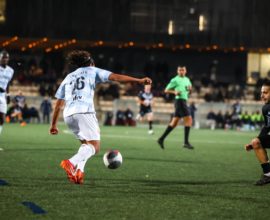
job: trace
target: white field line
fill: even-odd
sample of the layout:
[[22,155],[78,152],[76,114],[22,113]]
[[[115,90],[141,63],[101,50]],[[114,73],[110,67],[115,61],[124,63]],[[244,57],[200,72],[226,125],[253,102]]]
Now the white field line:
[[[145,137],[139,136],[135,136],[131,134],[116,135],[114,134],[103,134],[101,135],[103,138],[107,138],[124,139],[132,139],[139,140],[137,139],[144,140],[157,140],[158,137],[154,137],[147,134],[146,133]],[[204,139],[200,140],[192,140],[192,142],[201,143],[220,144],[218,143],[224,144],[239,145],[239,142],[233,141],[224,140],[224,141],[219,140],[217,143],[217,141],[213,141]],[[179,139],[170,137],[169,140],[175,142],[179,142]],[[63,133],[66,134],[72,134],[72,132],[68,130],[63,130]]]

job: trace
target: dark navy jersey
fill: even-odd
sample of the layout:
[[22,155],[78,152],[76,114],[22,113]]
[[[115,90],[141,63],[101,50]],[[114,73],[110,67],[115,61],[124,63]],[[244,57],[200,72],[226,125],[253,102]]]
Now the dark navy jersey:
[[[153,94],[151,93],[152,92],[148,93],[141,91],[138,95],[139,99],[145,103],[147,106],[147,103],[150,107],[151,105],[151,103],[153,98]],[[146,107],[145,105],[140,104],[141,106]]]
[[259,137],[262,136],[270,135],[268,134],[270,131],[270,103],[265,104],[262,108],[262,112],[264,120],[264,126],[261,130],[260,135],[259,133]]

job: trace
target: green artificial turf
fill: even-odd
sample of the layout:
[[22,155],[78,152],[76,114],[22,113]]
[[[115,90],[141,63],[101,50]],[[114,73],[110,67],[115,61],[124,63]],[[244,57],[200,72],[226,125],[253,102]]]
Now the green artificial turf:
[[[61,160],[70,158],[77,151],[80,144],[68,130],[65,125],[59,125],[60,133],[57,137],[48,134],[49,125],[28,125],[22,128],[17,124],[6,124],[0,137],[0,164],[0,180],[6,181],[9,185],[0,185],[0,219],[138,219],[142,220],[177,219],[269,219],[270,189],[270,184],[262,187],[252,185],[260,178],[261,170],[253,152],[245,152],[243,146],[258,132],[243,132],[215,130],[191,130],[191,142],[195,147],[195,151],[182,148],[183,128],[179,127],[170,134],[165,142],[165,150],[160,149],[156,142],[166,126],[155,128],[155,135],[147,135],[147,127],[101,127],[101,152],[86,163],[85,176],[85,185],[74,185],[68,182],[65,172],[59,167]],[[110,170],[103,165],[102,157],[107,149],[118,149],[123,155],[123,164],[119,169]],[[46,211],[46,214],[36,214],[21,203],[25,201],[31,201]]]

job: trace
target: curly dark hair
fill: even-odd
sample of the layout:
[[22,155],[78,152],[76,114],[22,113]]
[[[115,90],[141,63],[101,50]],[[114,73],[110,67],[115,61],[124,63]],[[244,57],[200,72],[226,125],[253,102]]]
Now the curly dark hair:
[[94,65],[94,61],[91,57],[91,54],[89,52],[81,50],[74,50],[76,51],[71,51],[67,56],[67,61],[69,65],[79,68],[80,67],[86,67],[90,65]]

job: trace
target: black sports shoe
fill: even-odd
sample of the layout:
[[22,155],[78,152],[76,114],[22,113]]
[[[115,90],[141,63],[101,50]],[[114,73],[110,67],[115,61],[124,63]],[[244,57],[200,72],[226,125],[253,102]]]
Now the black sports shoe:
[[187,143],[186,142],[183,146],[183,147],[188,149],[193,150],[194,148],[191,144]]
[[157,142],[158,142],[158,143],[162,150],[163,149],[164,151],[164,140],[160,138],[159,138]]
[[262,175],[260,180],[258,180],[255,184],[255,185],[260,186],[267,184],[269,184],[270,182],[270,177],[265,175]]

